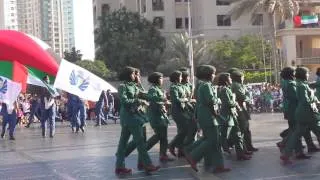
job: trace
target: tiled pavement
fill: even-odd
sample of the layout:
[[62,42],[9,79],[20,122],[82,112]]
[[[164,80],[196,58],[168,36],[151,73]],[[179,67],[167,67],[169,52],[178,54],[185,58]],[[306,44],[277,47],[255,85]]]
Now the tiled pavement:
[[[111,124],[100,128],[94,127],[92,122],[89,122],[86,133],[72,134],[70,129],[67,123],[57,125],[57,133],[54,139],[46,138],[41,138],[40,133],[39,124],[35,124],[32,128],[28,129],[24,128],[18,128],[16,134],[16,141],[4,140],[0,139],[0,180],[10,179],[15,180],[29,179],[36,180],[41,179],[46,180],[51,179],[58,180],[89,179],[87,180],[104,179],[177,179],[185,180],[194,179],[223,179],[227,180],[272,179],[320,179],[320,153],[313,155],[312,159],[301,161],[295,161],[293,165],[287,166],[281,165],[279,159],[279,152],[275,145],[279,138],[279,132],[283,130],[286,126],[286,121],[282,120],[282,114],[260,114],[253,115],[253,119],[250,123],[253,134],[254,143],[260,150],[253,156],[252,160],[243,162],[236,161],[234,154],[230,156],[226,155],[225,158],[226,164],[232,168],[232,172],[216,175],[201,171],[198,173],[193,172],[184,159],[180,159],[168,164],[161,164],[162,168],[160,171],[150,176],[136,170],[136,166],[137,156],[135,151],[126,161],[127,167],[134,168],[133,176],[121,177],[114,176],[115,153],[120,132],[120,128],[119,124]],[[149,152],[155,164],[158,164],[158,146]],[[173,123],[169,129],[169,140],[174,136],[176,130]],[[152,131],[149,127],[148,134],[152,135]]]

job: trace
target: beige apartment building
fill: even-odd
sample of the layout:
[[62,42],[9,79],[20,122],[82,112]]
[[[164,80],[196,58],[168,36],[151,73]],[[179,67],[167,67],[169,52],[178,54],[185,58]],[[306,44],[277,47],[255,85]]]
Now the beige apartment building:
[[[256,22],[250,22],[251,14],[242,16],[237,20],[232,20],[226,16],[232,8],[230,4],[221,0],[93,0],[94,16],[95,28],[98,24],[97,18],[103,13],[106,13],[124,6],[133,11],[139,12],[143,16],[155,23],[164,36],[169,37],[173,34],[179,32],[185,32],[188,27],[188,5],[189,1],[191,6],[192,30],[193,35],[202,34],[204,39],[215,40],[225,38],[233,39],[248,34],[262,34],[266,39],[270,39],[273,34],[273,30],[270,26],[270,22],[267,15],[261,14],[256,14]],[[281,61],[283,66],[294,65],[305,65],[312,69],[320,66],[320,30],[319,23],[308,26],[303,26],[298,28],[293,26],[293,22],[291,20],[277,26],[277,32],[278,56]],[[302,5],[300,15],[314,15],[318,16],[320,13],[320,0],[311,0],[311,3]]]
[[204,34],[206,39],[220,39],[223,37],[236,38],[242,35],[250,33],[258,33],[262,31],[262,33],[267,32],[267,23],[263,23],[267,19],[261,14],[257,14],[258,17],[256,22],[252,23],[250,21],[250,15],[241,17],[238,21],[233,21],[225,17],[232,7],[230,4],[219,0],[143,0],[93,0],[93,8],[95,26],[98,22],[97,19],[102,13],[106,13],[124,6],[130,10],[139,12],[143,16],[157,24],[159,29],[165,36],[169,36],[174,33],[181,32],[185,32],[188,27],[188,3],[191,1],[191,10],[192,28],[193,34]]
[[[278,47],[281,51],[281,56],[285,62],[285,65],[303,65],[309,67],[313,73],[313,75],[316,70],[316,68],[320,67],[320,28],[319,24],[320,6],[320,0],[311,0],[311,2],[307,4],[301,4],[300,12],[298,18],[295,18],[295,22],[293,21],[287,21],[277,28],[277,33]],[[301,24],[295,23],[301,19]]]

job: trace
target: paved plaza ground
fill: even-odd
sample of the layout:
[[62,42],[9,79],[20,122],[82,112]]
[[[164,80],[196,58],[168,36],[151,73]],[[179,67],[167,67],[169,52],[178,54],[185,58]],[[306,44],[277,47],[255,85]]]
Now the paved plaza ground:
[[[41,138],[40,133],[39,124],[34,124],[32,128],[28,129],[24,128],[18,128],[16,132],[16,141],[12,141],[0,139],[0,180],[16,180],[29,179],[36,180],[40,179],[47,180],[51,179],[60,180],[86,179],[90,180],[101,179],[109,180],[116,179],[165,179],[186,180],[199,179],[203,180],[210,179],[236,180],[265,179],[269,180],[274,179],[278,180],[283,179],[309,179],[320,180],[320,153],[312,155],[312,160],[294,161],[294,165],[284,166],[280,164],[279,156],[280,154],[275,144],[279,139],[279,134],[286,126],[286,121],[283,120],[281,114],[258,114],[253,116],[251,123],[254,145],[260,149],[250,161],[237,162],[234,154],[225,156],[227,166],[232,168],[232,172],[221,174],[214,174],[203,172],[195,173],[189,166],[183,158],[170,163],[164,164],[160,164],[162,168],[159,172],[149,176],[142,172],[137,171],[136,166],[137,156],[136,151],[126,160],[127,167],[134,169],[133,175],[125,177],[118,177],[114,175],[115,154],[120,132],[120,128],[119,124],[112,124],[98,128],[93,126],[95,124],[89,121],[86,133],[72,134],[68,123],[58,123],[56,135],[54,139],[46,138]],[[155,164],[159,164],[158,159],[158,145],[149,152]],[[173,123],[169,128],[169,141],[176,133],[176,129]],[[149,127],[148,132],[149,137],[153,132]]]

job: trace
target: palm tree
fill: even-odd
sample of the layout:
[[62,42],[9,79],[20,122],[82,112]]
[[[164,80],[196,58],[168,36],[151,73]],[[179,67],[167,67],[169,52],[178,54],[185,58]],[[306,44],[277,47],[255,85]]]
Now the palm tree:
[[[267,13],[270,19],[270,24],[272,28],[272,33],[271,40],[273,48],[273,56],[275,63],[275,71],[277,71],[277,65],[276,67],[277,59],[276,34],[276,27],[277,23],[282,22],[287,19],[291,19],[299,13],[300,5],[299,3],[303,3],[309,0],[227,0],[229,3],[234,4],[234,8],[229,12],[229,14],[233,20],[236,20],[245,14],[251,13],[251,21],[254,21],[258,12],[262,12]],[[276,80],[277,83],[277,77]]]
[[[184,67],[188,67],[190,68],[189,62],[189,58],[188,54],[189,50],[189,38],[188,33],[178,33],[180,34],[175,34],[169,42],[163,54],[161,59],[162,63],[160,64],[163,64],[158,67],[158,70],[167,73],[163,70],[165,70],[169,72],[175,69],[184,66]],[[196,65],[210,62],[210,58],[208,55],[208,42],[203,40],[201,40],[193,39],[193,53],[194,65]]]

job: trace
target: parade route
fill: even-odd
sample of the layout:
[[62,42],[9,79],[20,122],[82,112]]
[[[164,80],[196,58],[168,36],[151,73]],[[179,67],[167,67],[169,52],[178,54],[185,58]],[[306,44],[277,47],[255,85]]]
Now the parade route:
[[[0,139],[0,180],[18,180],[27,179],[38,180],[42,179],[46,180],[51,179],[58,180],[91,179],[89,180],[102,179],[108,180],[115,179],[179,179],[184,180],[199,179],[204,180],[208,179],[212,180],[216,179],[229,180],[247,180],[251,179],[260,180],[264,179],[269,180],[292,179],[320,179],[320,153],[312,154],[312,159],[299,161],[295,160],[293,165],[285,166],[281,165],[279,158],[280,154],[278,148],[274,145],[279,139],[279,133],[287,127],[286,122],[282,118],[282,114],[258,114],[252,116],[251,127],[254,144],[259,150],[250,161],[236,161],[235,152],[231,155],[225,155],[226,165],[232,168],[232,172],[221,174],[214,174],[203,172],[201,165],[200,172],[196,173],[190,168],[185,159],[179,159],[171,163],[161,164],[162,169],[158,172],[148,176],[145,173],[137,171],[137,152],[135,151],[126,161],[127,167],[134,170],[132,176],[122,177],[118,177],[114,175],[115,154],[120,132],[120,125],[111,123],[102,127],[94,127],[94,122],[88,121],[88,125],[86,133],[73,134],[68,126],[69,122],[61,123],[57,123],[56,136],[52,139],[48,137],[42,139],[39,124],[35,124],[29,129],[22,127],[16,129],[16,141],[8,141],[8,136],[4,139]],[[158,159],[158,145],[150,151],[154,164],[159,164]],[[173,123],[169,128],[169,141],[176,133],[176,129]],[[153,133],[152,129],[148,128],[148,138]],[[318,141],[314,142],[318,145]]]

